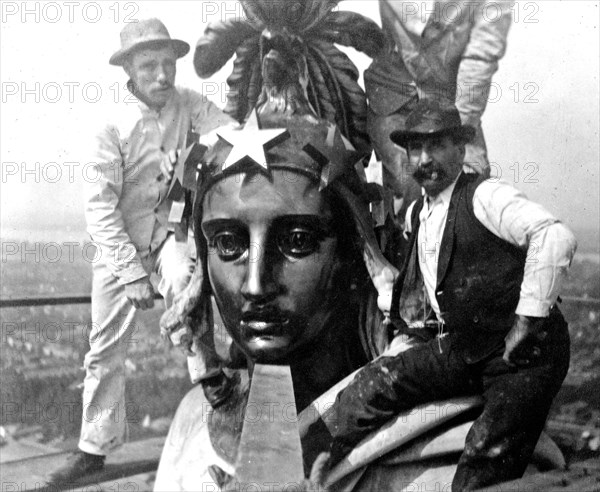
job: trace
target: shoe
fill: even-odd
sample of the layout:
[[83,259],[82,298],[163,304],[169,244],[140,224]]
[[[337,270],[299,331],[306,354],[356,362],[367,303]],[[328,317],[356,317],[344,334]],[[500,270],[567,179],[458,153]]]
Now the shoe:
[[217,408],[227,401],[236,386],[240,384],[240,376],[235,372],[233,377],[229,377],[222,371],[217,375],[200,381],[203,389],[205,396],[213,408]]
[[90,454],[82,451],[72,452],[72,454],[64,465],[51,473],[48,478],[48,485],[57,485],[62,483],[75,481],[83,477],[100,471],[104,468],[105,456]]

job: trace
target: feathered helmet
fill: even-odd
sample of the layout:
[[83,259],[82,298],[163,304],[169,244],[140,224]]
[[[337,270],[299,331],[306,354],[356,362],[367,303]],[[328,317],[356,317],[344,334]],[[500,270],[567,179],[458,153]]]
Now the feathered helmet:
[[200,204],[207,189],[225,176],[251,168],[267,174],[274,169],[284,169],[308,175],[340,197],[351,213],[361,240],[362,254],[369,274],[378,293],[378,306],[385,314],[389,312],[393,280],[398,272],[382,254],[376,241],[369,203],[383,200],[379,190],[366,182],[364,163],[368,161],[371,149],[366,130],[367,98],[358,83],[358,71],[351,60],[333,44],[350,46],[373,57],[382,48],[384,40],[381,30],[374,22],[357,13],[334,11],[338,1],[320,0],[275,1],[271,0],[240,0],[246,18],[210,24],[196,46],[194,65],[199,77],[209,77],[221,68],[235,54],[233,74],[227,79],[230,89],[225,112],[244,124],[238,129],[225,128],[217,132],[220,140],[203,157],[199,175],[196,203]]

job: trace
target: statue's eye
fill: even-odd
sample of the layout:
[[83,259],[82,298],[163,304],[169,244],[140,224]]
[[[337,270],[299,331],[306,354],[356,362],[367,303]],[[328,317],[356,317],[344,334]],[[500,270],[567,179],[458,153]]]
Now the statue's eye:
[[317,233],[308,229],[300,228],[295,228],[279,234],[277,238],[277,245],[281,252],[287,256],[302,257],[307,256],[317,251],[319,247],[319,241]]
[[248,247],[248,240],[246,236],[239,233],[228,231],[224,231],[214,235],[210,242],[210,247],[225,261],[231,261],[237,259],[247,251]]

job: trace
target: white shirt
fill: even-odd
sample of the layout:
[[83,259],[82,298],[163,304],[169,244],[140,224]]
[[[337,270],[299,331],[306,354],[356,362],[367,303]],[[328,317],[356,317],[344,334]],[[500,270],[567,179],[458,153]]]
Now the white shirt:
[[211,132],[221,126],[236,123],[202,95],[186,88],[177,88],[160,112],[154,111],[136,98],[131,99],[138,104],[120,104],[115,106],[110,123],[104,126],[91,143],[94,153],[90,162],[93,166],[86,181],[86,216],[88,232],[99,249],[101,260],[106,262],[112,274],[124,285],[147,275],[140,258],[159,246],[168,235],[168,218],[171,202],[165,199],[169,186],[162,176],[160,165],[169,153],[185,147],[187,133],[191,125],[205,139],[209,139]]
[[[536,317],[547,317],[551,307],[556,301],[577,246],[576,239],[568,229],[540,205],[527,199],[524,194],[504,181],[486,180],[477,187],[473,199],[473,208],[475,216],[490,232],[513,245],[527,251],[523,280],[521,285],[520,300],[516,309],[516,314]],[[452,193],[456,184],[456,180],[437,197],[432,199],[426,196],[423,208],[419,216],[420,224],[418,236],[418,246],[419,264],[429,301],[437,316],[441,320],[439,308],[435,294],[439,253]],[[407,210],[406,223],[409,228],[413,205]]]

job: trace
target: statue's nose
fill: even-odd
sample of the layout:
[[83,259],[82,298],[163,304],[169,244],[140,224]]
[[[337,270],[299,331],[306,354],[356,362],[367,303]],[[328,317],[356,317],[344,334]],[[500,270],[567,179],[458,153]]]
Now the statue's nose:
[[274,298],[278,290],[274,275],[274,271],[275,263],[274,259],[270,259],[266,248],[263,242],[259,241],[249,243],[249,253],[246,266],[246,275],[241,290],[242,295],[248,300],[255,302],[262,303],[268,302]]

